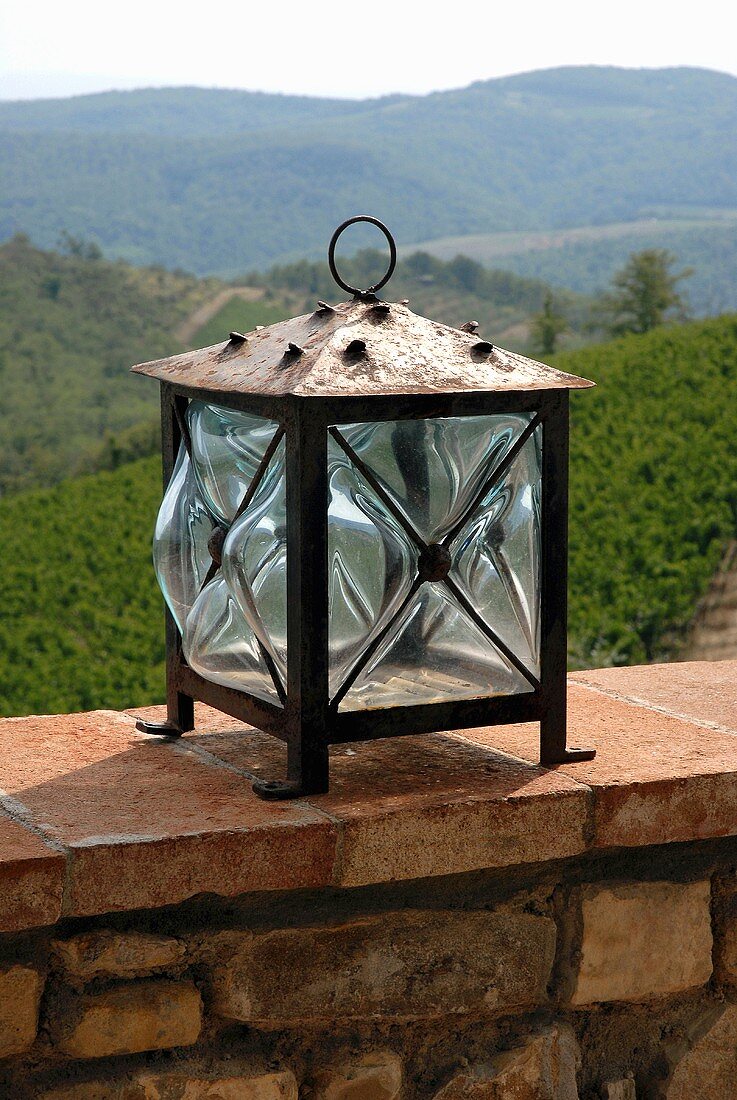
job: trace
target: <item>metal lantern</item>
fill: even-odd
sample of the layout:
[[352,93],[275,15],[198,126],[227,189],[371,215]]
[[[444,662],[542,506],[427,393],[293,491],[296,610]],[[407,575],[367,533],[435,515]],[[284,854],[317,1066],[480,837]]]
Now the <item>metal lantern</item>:
[[[177,736],[194,727],[193,700],[200,700],[287,742],[287,781],[258,781],[253,787],[261,796],[276,798],[328,790],[330,744],[510,722],[539,721],[542,764],[591,758],[593,751],[566,748],[568,390],[592,384],[478,339],[473,323],[457,330],[415,315],[407,307],[376,298],[396,265],[396,246],[385,225],[363,216],[340,225],[330,244],[329,263],[337,282],[353,299],[243,335],[233,332],[226,343],[132,368],[161,381],[165,492],[154,535],[154,563],[167,606],[167,722],[138,724],[145,732]],[[383,280],[366,290],[352,288],[339,277],[333,256],[342,229],[356,221],[371,221],[388,237],[392,259]]]

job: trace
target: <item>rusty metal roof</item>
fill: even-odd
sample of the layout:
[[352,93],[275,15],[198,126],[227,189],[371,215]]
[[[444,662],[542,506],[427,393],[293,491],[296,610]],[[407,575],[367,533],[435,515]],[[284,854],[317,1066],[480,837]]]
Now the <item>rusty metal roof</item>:
[[479,340],[478,335],[443,325],[412,313],[406,305],[356,299],[335,306],[319,308],[314,313],[283,321],[214,346],[134,366],[132,371],[191,388],[232,393],[310,397],[489,391],[573,389],[590,387],[594,383]]

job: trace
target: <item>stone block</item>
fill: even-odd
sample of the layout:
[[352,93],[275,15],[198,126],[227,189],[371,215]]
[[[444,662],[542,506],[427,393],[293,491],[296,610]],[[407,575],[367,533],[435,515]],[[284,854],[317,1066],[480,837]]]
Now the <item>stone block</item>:
[[136,1078],[136,1084],[142,1089],[141,1100],[298,1100],[298,1089],[296,1078],[288,1071],[222,1077],[206,1079],[198,1075],[187,1074],[180,1071],[160,1074],[142,1074]]
[[95,1080],[67,1084],[51,1088],[35,1095],[34,1100],[145,1100],[145,1096],[139,1087],[131,1083],[118,1080]]
[[184,1072],[180,1070],[160,1073],[142,1072],[132,1079],[103,1080],[80,1082],[51,1089],[39,1095],[36,1100],[298,1100],[298,1087],[294,1075],[288,1071],[204,1078],[199,1072]]
[[0,971],[0,1058],[27,1051],[34,1043],[37,1033],[40,1000],[44,985],[44,979],[37,970],[19,965]]
[[621,1079],[605,1082],[601,1089],[602,1100],[636,1100],[636,1092],[634,1080],[630,1077]]
[[578,1100],[576,1073],[579,1061],[579,1051],[572,1029],[564,1026],[553,1026],[527,1040],[523,1045],[500,1054],[487,1065],[477,1067],[454,1077],[436,1094],[434,1100]]
[[732,984],[737,986],[737,913],[733,903],[733,907],[729,919],[725,925],[718,942],[719,974],[720,978]]
[[213,971],[214,1011],[225,1018],[268,1027],[321,1020],[398,1019],[444,1018],[454,1014],[488,1015],[543,1003],[555,953],[556,931],[553,920],[508,904],[492,912],[404,911],[359,919],[337,926],[284,929],[261,934],[225,933],[209,942]]
[[382,1051],[369,1054],[353,1062],[331,1068],[317,1075],[314,1081],[313,1100],[396,1100],[400,1095],[402,1084],[402,1063],[398,1056],[390,1052]]
[[735,1100],[737,1096],[737,1006],[729,1005],[708,1011],[697,1030],[690,1048],[678,1061],[668,1083],[665,1093],[666,1100]]
[[76,1058],[93,1058],[190,1045],[197,1041],[202,1025],[202,1005],[199,992],[193,983],[162,980],[125,983],[98,994],[69,995],[53,1014],[51,1031],[57,1050]]
[[712,940],[710,910],[710,882],[702,881],[689,884],[661,882],[585,888],[582,901],[583,933],[580,966],[572,1003],[577,1006],[606,1001],[641,1001],[686,990],[707,983],[712,973]]
[[138,932],[124,933],[105,930],[81,934],[70,939],[53,943],[55,955],[69,976],[87,982],[98,977],[113,977],[126,978],[143,976],[157,970],[173,966],[180,962],[185,953],[185,945],[175,938]]

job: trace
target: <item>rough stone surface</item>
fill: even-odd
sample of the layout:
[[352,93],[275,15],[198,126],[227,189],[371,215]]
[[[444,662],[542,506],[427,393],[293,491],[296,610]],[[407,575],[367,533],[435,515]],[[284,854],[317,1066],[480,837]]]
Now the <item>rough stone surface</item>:
[[572,680],[588,684],[608,693],[651,707],[657,707],[675,716],[683,717],[737,731],[737,694],[735,687],[737,672],[737,660],[674,662],[660,665],[655,664],[590,670],[573,674]]
[[531,1038],[523,1045],[498,1056],[488,1064],[456,1076],[436,1094],[435,1100],[578,1100],[576,1076],[579,1054],[575,1037],[568,1027],[554,1026]]
[[[585,787],[558,773],[510,758],[489,745],[482,747],[443,734],[363,742],[332,748],[330,755],[330,792],[308,800],[339,825],[341,840],[335,882],[347,886],[468,872],[479,869],[572,856],[586,850],[590,795]],[[265,778],[282,774],[286,768],[284,745],[254,730],[199,735],[196,743],[232,766]]]
[[625,1078],[614,1081],[606,1081],[602,1087],[602,1100],[637,1100],[634,1080],[631,1078]]
[[225,1076],[212,1079],[182,1073],[142,1074],[136,1079],[136,1084],[143,1090],[141,1100],[297,1100],[298,1094],[297,1081],[291,1072],[283,1071],[251,1075]]
[[710,882],[702,881],[690,884],[660,882],[585,888],[582,901],[583,933],[580,968],[573,998],[574,1006],[604,1001],[636,1001],[687,990],[709,981],[712,969],[712,939],[710,915]]
[[130,977],[141,976],[156,970],[176,965],[183,957],[186,949],[182,942],[172,937],[135,932],[123,933],[104,930],[81,934],[65,941],[56,941],[53,946],[56,956],[68,975],[86,982],[98,977]]
[[60,918],[65,862],[63,854],[52,849],[39,837],[17,822],[7,817],[0,810],[0,932],[12,932],[53,923]]
[[700,1028],[701,1033],[695,1037],[691,1048],[677,1063],[665,1092],[666,1100],[735,1100],[737,1096],[737,1006],[729,1005],[705,1018],[706,1029]]
[[718,939],[718,954],[719,978],[737,986],[737,907],[734,899],[732,903],[732,911],[729,919],[724,926]]
[[191,1045],[198,1039],[202,1022],[202,1002],[198,991],[192,983],[162,980],[125,983],[98,994],[71,995],[67,1003],[55,1013],[54,1037],[56,1046],[61,1052],[76,1058],[91,1058]]
[[40,1000],[45,980],[37,970],[19,965],[0,971],[0,1058],[25,1051],[31,1047],[35,1040],[37,1032]]
[[556,932],[553,920],[510,905],[491,912],[405,911],[358,919],[344,925],[280,930],[263,934],[223,933],[210,949],[216,952],[214,971],[214,1010],[226,1018],[268,1026],[323,1019],[426,1018],[459,1014],[490,1014],[538,1004],[544,1000],[555,952]]
[[[133,716],[107,711],[89,713],[0,720],[0,788],[22,803],[31,821],[69,851],[69,871],[64,910],[70,916],[170,905],[206,891],[228,896],[250,891],[309,888],[328,885],[333,877],[336,829],[327,817],[303,803],[263,802],[253,792],[250,780],[195,751],[188,743],[173,745],[137,732]],[[218,729],[233,727],[232,720],[209,712]]]
[[[595,759],[562,765],[555,770],[593,790],[593,846],[598,847],[636,847],[737,834],[737,766],[734,734],[720,729],[711,729],[574,682],[569,684],[568,744],[597,749]],[[538,761],[539,733],[536,723],[464,731],[456,736],[493,746],[530,762]]]
[[142,1072],[134,1078],[90,1081],[57,1087],[39,1094],[36,1100],[298,1100],[298,1089],[296,1079],[290,1071],[221,1076],[205,1076],[195,1072],[172,1071],[161,1073]]
[[334,1067],[317,1075],[314,1082],[313,1100],[395,1100],[400,1096],[402,1084],[402,1063],[398,1056],[390,1052],[382,1051],[367,1055],[351,1063]]

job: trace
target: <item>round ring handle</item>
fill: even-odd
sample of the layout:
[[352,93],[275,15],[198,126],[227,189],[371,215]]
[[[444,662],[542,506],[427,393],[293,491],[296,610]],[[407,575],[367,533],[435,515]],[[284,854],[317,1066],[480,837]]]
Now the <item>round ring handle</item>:
[[[374,217],[365,215],[359,215],[350,218],[339,225],[333,234],[328,247],[328,261],[331,274],[337,284],[344,290],[359,298],[373,295],[385,285],[391,277],[395,269],[397,257],[396,243],[389,229],[381,221]],[[354,287],[344,281],[339,275],[335,262],[335,249],[338,239],[348,226],[360,222],[364,222],[374,225],[382,231],[388,243],[390,252],[388,269],[380,280],[365,290]]]

